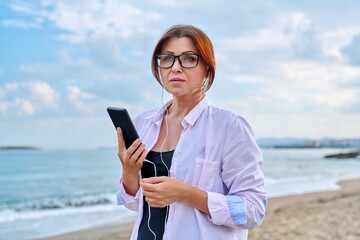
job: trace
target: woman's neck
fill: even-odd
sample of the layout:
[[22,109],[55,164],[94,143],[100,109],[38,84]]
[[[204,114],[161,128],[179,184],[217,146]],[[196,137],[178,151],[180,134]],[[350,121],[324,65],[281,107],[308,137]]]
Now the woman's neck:
[[173,97],[173,100],[171,105],[169,106],[167,115],[177,118],[184,118],[198,103],[202,100],[205,95],[206,94],[202,94],[197,97],[193,97],[193,96],[187,98],[185,97]]

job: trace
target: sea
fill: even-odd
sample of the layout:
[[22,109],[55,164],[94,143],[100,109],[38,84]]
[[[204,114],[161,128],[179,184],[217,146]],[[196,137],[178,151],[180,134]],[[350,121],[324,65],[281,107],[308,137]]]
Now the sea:
[[[122,222],[132,221],[135,217],[135,213],[116,205],[116,196],[117,186],[121,173],[121,166],[115,148],[106,148],[102,149],[82,150],[8,150],[0,151],[0,239],[13,240],[39,239],[84,229]],[[262,149],[264,161],[261,167],[265,175],[265,187],[269,198],[318,191],[336,190],[340,189],[338,181],[360,177],[360,159],[349,159],[345,160],[325,159],[324,155],[350,151],[351,149]]]

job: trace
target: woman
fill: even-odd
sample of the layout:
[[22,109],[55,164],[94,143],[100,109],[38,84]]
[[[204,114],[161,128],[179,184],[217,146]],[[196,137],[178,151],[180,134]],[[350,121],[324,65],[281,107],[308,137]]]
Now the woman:
[[247,239],[248,229],[258,226],[263,221],[266,205],[266,195],[264,189],[264,178],[260,166],[262,154],[256,143],[250,126],[243,118],[229,111],[216,107],[210,103],[205,94],[212,84],[215,76],[215,61],[212,43],[204,32],[194,26],[176,25],[167,30],[155,47],[152,59],[152,72],[156,79],[166,91],[172,95],[172,100],[160,108],[144,112],[133,120],[140,137],[126,150],[121,129],[117,129],[118,139],[118,154],[123,168],[117,196],[118,204],[123,204],[128,208],[139,212],[132,233],[131,239],[191,239],[197,240],[222,239]]

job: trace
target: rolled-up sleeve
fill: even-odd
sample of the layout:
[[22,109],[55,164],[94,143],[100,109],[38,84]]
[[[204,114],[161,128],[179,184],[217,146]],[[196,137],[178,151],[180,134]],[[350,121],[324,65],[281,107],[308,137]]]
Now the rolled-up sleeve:
[[122,178],[121,177],[118,183],[118,190],[116,195],[117,199],[117,205],[123,205],[127,208],[134,211],[138,211],[139,202],[140,194],[140,187],[135,196],[129,195],[126,191],[124,187],[122,182]]
[[264,175],[260,168],[262,160],[262,154],[258,146],[255,141],[252,130],[246,121],[240,117],[231,122],[227,132],[227,139],[224,146],[224,155],[222,165],[222,179],[229,192],[225,195],[213,192],[208,192],[208,206],[211,216],[211,220],[214,224],[243,229],[249,229],[260,225],[264,218],[266,207],[266,194],[264,188]]
[[[266,202],[265,198],[262,203],[257,206],[249,205],[247,206],[251,209],[248,209],[243,198],[233,195],[225,195],[214,192],[208,192],[208,206],[211,217],[210,218],[211,222],[217,225],[222,225],[234,228],[247,229],[255,228],[260,225],[263,220],[265,216]],[[254,209],[258,209],[255,212]]]

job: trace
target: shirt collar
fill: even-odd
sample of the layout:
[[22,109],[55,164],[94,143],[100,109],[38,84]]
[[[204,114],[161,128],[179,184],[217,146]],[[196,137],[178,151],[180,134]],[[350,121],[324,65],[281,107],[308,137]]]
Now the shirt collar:
[[183,126],[185,122],[190,125],[193,126],[196,121],[204,110],[208,107],[210,103],[207,97],[208,96],[204,96],[202,100],[200,100],[200,102],[185,116]]

